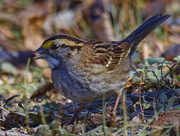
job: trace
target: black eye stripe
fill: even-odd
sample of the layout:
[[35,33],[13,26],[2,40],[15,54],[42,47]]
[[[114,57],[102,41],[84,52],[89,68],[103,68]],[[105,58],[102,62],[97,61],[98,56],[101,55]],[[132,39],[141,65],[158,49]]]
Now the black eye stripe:
[[53,46],[52,44],[50,48],[53,50],[55,50],[59,48],[61,46],[58,44],[53,44]]

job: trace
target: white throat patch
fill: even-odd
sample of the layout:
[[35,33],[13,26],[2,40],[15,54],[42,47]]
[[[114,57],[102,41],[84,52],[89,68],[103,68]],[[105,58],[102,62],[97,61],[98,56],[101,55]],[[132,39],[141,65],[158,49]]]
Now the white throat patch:
[[58,66],[59,64],[59,60],[55,58],[50,56],[49,54],[46,58],[46,60],[51,68],[52,69]]

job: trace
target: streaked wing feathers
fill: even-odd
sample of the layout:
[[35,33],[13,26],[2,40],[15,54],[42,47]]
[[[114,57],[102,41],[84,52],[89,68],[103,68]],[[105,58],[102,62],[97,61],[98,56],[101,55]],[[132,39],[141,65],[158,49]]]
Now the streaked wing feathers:
[[109,70],[113,70],[117,65],[121,63],[123,59],[125,59],[128,55],[130,51],[131,45],[129,42],[123,42],[118,44],[114,42],[94,42],[92,43],[94,50],[95,48],[95,52],[96,56],[94,56],[95,58],[93,62],[95,63],[99,63],[106,66],[108,69]]

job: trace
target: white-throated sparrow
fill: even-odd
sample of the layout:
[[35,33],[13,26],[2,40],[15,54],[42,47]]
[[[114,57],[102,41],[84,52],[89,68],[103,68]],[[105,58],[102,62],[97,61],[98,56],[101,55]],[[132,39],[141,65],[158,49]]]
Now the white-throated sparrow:
[[131,57],[137,46],[139,42],[140,42],[159,25],[165,21],[170,15],[160,15],[156,15],[149,19],[128,36],[124,40],[120,41],[86,41],[67,35],[56,35],[51,37],[47,39],[42,43],[41,47],[34,52],[34,54],[38,54],[33,58],[38,59],[45,59],[48,63],[52,70],[52,80],[54,85],[57,90],[67,98],[73,101],[83,103],[91,102],[97,99],[102,98],[104,93],[106,94],[106,97],[111,96],[121,91],[127,80],[131,67],[132,61]]

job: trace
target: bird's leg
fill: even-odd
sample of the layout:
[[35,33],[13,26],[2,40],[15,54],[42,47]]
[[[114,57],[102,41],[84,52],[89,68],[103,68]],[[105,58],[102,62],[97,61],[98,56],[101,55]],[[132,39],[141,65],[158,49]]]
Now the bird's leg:
[[117,107],[119,103],[120,99],[122,95],[122,92],[124,88],[123,87],[120,91],[116,91],[117,95],[115,103],[113,109],[113,116],[116,117],[116,113]]
[[72,124],[77,117],[79,112],[83,109],[86,104],[87,103],[85,103],[81,105],[76,111],[69,121],[64,124],[65,125],[67,125]]
[[94,100],[91,105],[89,109],[88,108],[88,112],[85,119],[84,123],[86,123],[88,117],[91,109],[92,109],[92,107],[94,104],[96,100]]
[[113,109],[113,117],[116,117],[116,113],[117,107],[119,103],[120,98],[122,94],[123,93],[118,93],[118,95],[117,95],[115,103]]
[[120,99],[122,95],[122,93],[123,87],[117,94],[116,100],[113,108],[112,116],[112,120],[111,127],[114,128],[115,127],[117,122],[116,117],[116,113],[117,107],[119,103]]

